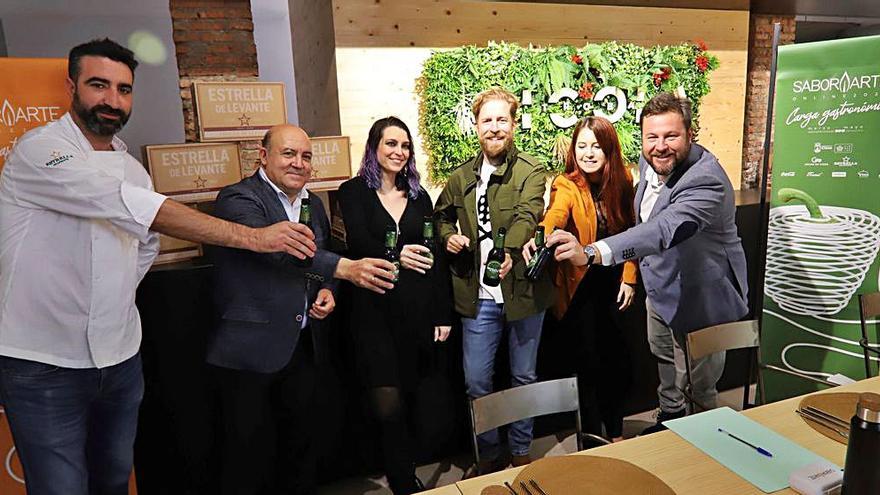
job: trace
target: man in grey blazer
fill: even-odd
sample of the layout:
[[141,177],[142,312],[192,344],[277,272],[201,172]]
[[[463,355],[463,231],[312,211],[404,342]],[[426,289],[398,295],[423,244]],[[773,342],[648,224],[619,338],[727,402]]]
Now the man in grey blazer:
[[284,220],[298,222],[305,197],[311,201],[311,227],[317,248],[308,265],[285,253],[260,254],[238,249],[217,248],[210,253],[215,266],[214,298],[217,321],[208,340],[206,361],[215,368],[220,394],[223,426],[221,492],[238,495],[265,493],[306,494],[314,493],[313,413],[316,388],[315,357],[320,354],[320,322],[334,310],[334,278],[345,278],[359,286],[374,290],[390,289],[394,264],[378,259],[347,260],[327,250],[330,228],[321,200],[304,187],[311,175],[312,146],[306,133],[293,125],[274,126],[265,136],[260,152],[261,168],[251,176],[220,191],[213,214],[221,218],[257,228]]
[[[640,178],[634,204],[638,224],[626,231],[582,248],[571,233],[557,230],[548,238],[548,245],[556,245],[556,260],[569,260],[577,265],[592,264],[614,265],[635,258],[640,259],[640,271],[647,294],[648,338],[652,353],[658,358],[660,411],[657,424],[646,432],[662,429],[660,422],[685,415],[686,402],[681,390],[686,383],[683,344],[687,333],[709,326],[739,320],[748,313],[747,294],[746,261],[735,223],[735,205],[732,185],[715,156],[693,141],[690,103],[670,93],[660,93],[649,101],[641,111],[642,155],[640,159]],[[715,407],[717,400],[716,384],[724,369],[724,352],[692,362],[693,399],[707,407]]]

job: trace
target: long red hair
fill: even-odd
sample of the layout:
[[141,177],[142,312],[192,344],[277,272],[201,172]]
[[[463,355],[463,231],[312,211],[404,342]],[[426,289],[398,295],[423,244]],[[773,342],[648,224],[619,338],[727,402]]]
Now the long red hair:
[[603,212],[607,220],[609,235],[619,233],[635,224],[634,199],[634,187],[625,166],[617,134],[611,122],[602,117],[592,116],[580,120],[574,129],[570,146],[565,160],[565,175],[581,188],[589,190],[592,186],[577,164],[575,148],[580,132],[585,128],[592,131],[608,162],[601,170],[602,177],[599,185],[601,198],[605,208]]

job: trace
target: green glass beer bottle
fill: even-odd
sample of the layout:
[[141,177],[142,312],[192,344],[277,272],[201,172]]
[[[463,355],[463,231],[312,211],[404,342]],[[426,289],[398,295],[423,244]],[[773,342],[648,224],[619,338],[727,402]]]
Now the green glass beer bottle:
[[385,237],[385,246],[384,259],[395,265],[392,282],[396,283],[399,279],[399,272],[400,268],[399,253],[397,246],[398,233],[395,225],[389,225],[386,230]]
[[506,228],[499,228],[494,239],[494,248],[489,252],[486,263],[483,278],[483,284],[490,287],[495,287],[499,285],[501,280],[500,273],[501,267],[505,260],[504,241],[506,234]]
[[[299,223],[307,226],[310,230],[312,229],[311,208],[309,196],[301,199],[301,206],[300,210]],[[301,260],[297,259],[296,264],[303,267],[311,267],[313,260],[311,256]]]
[[423,239],[422,244],[428,251],[422,255],[433,260],[435,247],[434,230],[434,226],[432,217],[426,216],[423,221]]
[[545,245],[545,230],[544,226],[538,226],[535,235],[536,250],[526,267],[525,274],[527,279],[533,282],[537,281],[551,258],[551,250]]

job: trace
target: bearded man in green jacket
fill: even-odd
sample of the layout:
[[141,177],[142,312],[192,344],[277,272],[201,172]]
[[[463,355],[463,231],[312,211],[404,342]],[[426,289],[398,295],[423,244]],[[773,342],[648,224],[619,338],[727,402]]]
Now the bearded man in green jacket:
[[[502,88],[492,88],[477,95],[473,107],[481,150],[479,154],[459,167],[450,177],[435,206],[435,214],[442,243],[452,256],[452,279],[456,311],[462,316],[464,369],[468,396],[476,398],[492,393],[495,355],[503,334],[508,334],[511,382],[514,387],[535,382],[537,353],[545,309],[552,304],[554,296],[552,283],[546,271],[536,283],[525,278],[525,264],[521,256],[521,246],[533,236],[544,211],[545,170],[537,159],[517,150],[513,142],[516,125],[515,118],[519,103],[514,95]],[[533,420],[527,419],[510,424],[508,439],[513,465],[528,464]],[[500,272],[501,282],[496,287],[483,283],[487,257],[501,228],[507,230],[504,242],[504,260]],[[482,461],[478,471],[501,468],[498,431],[492,430],[477,437]]]

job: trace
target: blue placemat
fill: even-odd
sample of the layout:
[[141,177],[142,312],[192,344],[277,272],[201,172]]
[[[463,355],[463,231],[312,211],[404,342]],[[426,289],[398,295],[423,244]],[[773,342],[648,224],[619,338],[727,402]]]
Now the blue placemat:
[[[664,422],[668,428],[735,473],[766,493],[777,491],[789,486],[788,478],[791,472],[808,464],[825,459],[811,451],[802,447],[728,407],[723,407],[698,414]],[[717,430],[720,428],[743,440],[772,453],[772,457],[764,456],[755,449]]]

